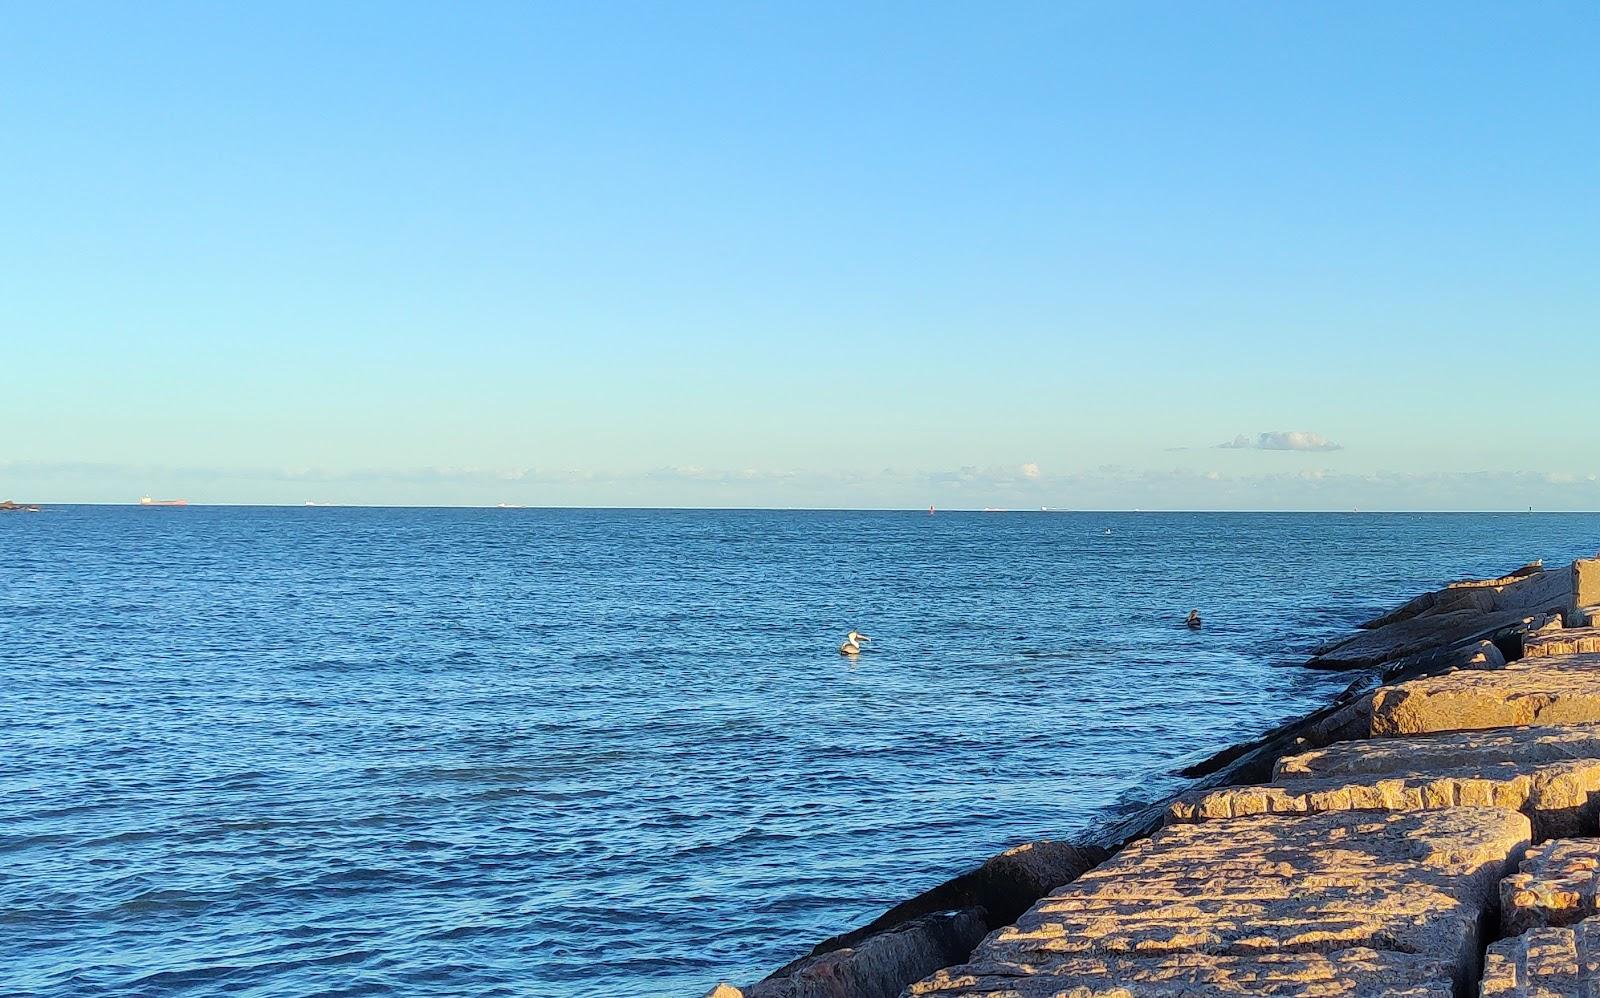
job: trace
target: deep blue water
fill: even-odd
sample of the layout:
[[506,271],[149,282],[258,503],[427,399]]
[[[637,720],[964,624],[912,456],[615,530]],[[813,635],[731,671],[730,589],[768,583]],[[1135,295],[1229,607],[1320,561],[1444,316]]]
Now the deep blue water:
[[[1454,576],[1502,572],[1533,556],[1564,560],[1600,547],[1600,515],[957,514],[798,512],[65,507],[0,519],[0,995],[697,995],[720,977],[744,982],[1014,842],[1086,829],[1112,806],[1171,790],[1171,769],[1322,701],[1349,679],[1295,668],[1309,646],[1381,608]],[[857,663],[833,650],[852,626],[879,638]],[[1198,634],[1179,624],[1191,606],[1208,619]]]

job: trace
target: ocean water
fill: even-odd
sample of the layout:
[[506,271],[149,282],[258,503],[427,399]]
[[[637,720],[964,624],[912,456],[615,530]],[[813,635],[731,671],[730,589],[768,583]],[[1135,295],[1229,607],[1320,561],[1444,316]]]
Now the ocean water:
[[[798,512],[62,507],[0,519],[0,995],[697,995],[720,977],[745,982],[1015,842],[1091,829],[1112,810],[1174,789],[1173,769],[1323,701],[1350,678],[1298,669],[1308,647],[1376,611],[1455,576],[1503,572],[1530,558],[1565,559],[1600,548],[1600,516]],[[857,662],[834,652],[851,627],[878,638]],[[1197,634],[1180,625],[1192,606],[1208,621]]]

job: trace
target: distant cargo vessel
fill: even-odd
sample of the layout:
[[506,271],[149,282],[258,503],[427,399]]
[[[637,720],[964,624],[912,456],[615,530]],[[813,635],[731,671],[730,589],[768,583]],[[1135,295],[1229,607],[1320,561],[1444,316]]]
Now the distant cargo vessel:
[[153,499],[149,496],[143,496],[140,501],[140,505],[148,507],[184,507],[189,504],[186,499],[159,500]]

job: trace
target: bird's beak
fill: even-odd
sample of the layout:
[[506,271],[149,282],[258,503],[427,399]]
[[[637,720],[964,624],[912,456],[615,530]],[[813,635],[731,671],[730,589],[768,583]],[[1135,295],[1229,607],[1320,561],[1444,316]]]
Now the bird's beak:
[[873,640],[868,636],[863,634],[859,634],[857,639],[868,641]]

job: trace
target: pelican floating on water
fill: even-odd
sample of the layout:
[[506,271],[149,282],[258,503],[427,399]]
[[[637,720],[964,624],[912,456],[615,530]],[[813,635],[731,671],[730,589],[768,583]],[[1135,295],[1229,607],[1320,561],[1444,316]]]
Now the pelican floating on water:
[[852,630],[847,635],[845,641],[840,645],[838,650],[841,655],[854,656],[861,653],[861,643],[873,640],[868,636]]
[[1192,609],[1189,613],[1185,622],[1187,627],[1191,629],[1201,629],[1202,623],[1198,610]]

